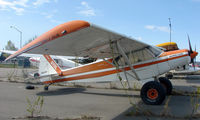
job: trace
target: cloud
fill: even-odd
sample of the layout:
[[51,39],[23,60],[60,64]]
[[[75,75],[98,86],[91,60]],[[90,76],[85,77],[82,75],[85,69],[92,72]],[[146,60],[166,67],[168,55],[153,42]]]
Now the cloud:
[[48,3],[52,2],[52,1],[56,3],[59,1],[57,0],[35,0],[37,1],[33,2],[33,5],[37,7],[38,6]]
[[82,3],[81,1],[81,5],[80,9],[82,10],[78,11],[78,14],[80,14],[87,17],[92,16],[96,16],[95,10],[91,7],[89,5],[87,2],[83,1]]
[[159,31],[166,32],[170,32],[169,27],[165,26],[160,26],[150,25],[146,25],[145,28],[150,30]]
[[49,13],[47,12],[42,12],[41,15],[42,15],[51,22],[54,23],[59,24],[63,22],[56,20],[54,16],[54,15],[59,11],[55,9],[55,10],[50,11]]
[[9,10],[7,11],[12,10],[14,10],[15,11],[17,15],[22,15],[25,10],[24,8],[28,6],[27,4],[28,0],[24,0],[14,1],[10,2],[5,0],[0,0],[0,10]]
[[[0,0],[0,11],[15,11],[16,15],[23,15],[23,14],[29,6],[29,10],[31,8],[33,7],[31,6],[37,7],[47,3],[54,2],[56,3],[60,0],[36,0],[32,1],[28,0]],[[29,5],[28,4],[29,2]]]
[[51,2],[48,0],[36,0],[33,4],[33,5],[38,6],[43,4]]
[[136,40],[142,40],[142,37],[138,36],[139,37],[135,37]]
[[18,1],[17,1],[12,2],[16,5],[23,6],[23,7],[27,7],[27,4],[28,0],[20,0]]

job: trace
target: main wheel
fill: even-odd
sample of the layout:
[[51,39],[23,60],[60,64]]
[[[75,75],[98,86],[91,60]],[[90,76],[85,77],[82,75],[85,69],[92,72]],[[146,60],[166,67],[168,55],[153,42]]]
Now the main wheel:
[[171,81],[165,77],[160,77],[159,80],[162,85],[163,85],[166,90],[166,94],[169,95],[172,93],[172,87],[173,89]]
[[162,104],[162,103],[164,100],[166,96],[166,92],[164,88],[159,82],[155,81],[152,81],[145,83],[142,88],[141,91],[141,93],[140,94],[142,99],[145,104],[154,105],[158,105]]

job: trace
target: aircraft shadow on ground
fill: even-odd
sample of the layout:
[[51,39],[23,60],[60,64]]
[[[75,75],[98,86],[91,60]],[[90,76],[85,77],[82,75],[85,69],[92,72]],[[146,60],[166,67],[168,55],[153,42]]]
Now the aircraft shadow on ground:
[[51,96],[64,95],[78,93],[86,94],[95,95],[107,96],[122,97],[136,97],[140,98],[140,95],[128,95],[124,93],[122,94],[116,93],[118,92],[114,93],[110,93],[94,92],[90,92],[86,91],[86,88],[57,88],[59,89],[55,89],[47,91],[38,92],[36,95],[41,96]]
[[[140,107],[139,107],[142,111],[146,112],[150,112],[154,114],[149,114],[143,113],[135,115],[132,113],[134,113],[136,109],[133,107],[131,107],[126,110],[117,116],[112,119],[113,120],[130,120],[134,119],[145,120],[143,119],[147,120],[154,119],[158,120],[162,119],[166,120],[170,119],[171,120],[183,119],[187,119],[189,118],[186,118],[190,116],[192,112],[191,97],[189,96],[173,96],[169,97],[169,95],[164,102],[163,104],[159,105],[147,105],[140,101],[138,103]],[[169,99],[168,105],[166,108],[167,99]],[[131,112],[131,116],[130,114]]]
[[200,76],[196,77],[192,77],[194,78],[192,80],[189,76],[187,79],[185,79],[187,83],[195,83],[200,84]]
[[60,88],[56,89],[47,91],[43,91],[36,94],[36,95],[41,96],[51,96],[64,95],[77,93],[81,93],[81,92],[85,91],[85,88]]
[[83,91],[82,94],[86,94],[95,95],[107,96],[111,96],[114,97],[112,96],[117,97],[136,97],[140,98],[140,95],[128,95],[124,93],[125,94],[113,93],[105,93],[95,92],[91,92]]
[[171,93],[173,94],[171,95],[182,95],[180,96],[188,94],[192,94],[196,92],[197,92],[196,87],[192,86],[189,86],[177,85],[172,86],[174,87],[173,90],[175,93],[176,94]]

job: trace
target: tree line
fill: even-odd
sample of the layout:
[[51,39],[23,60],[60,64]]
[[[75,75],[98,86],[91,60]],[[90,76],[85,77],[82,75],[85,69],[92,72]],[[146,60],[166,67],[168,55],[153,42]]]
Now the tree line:
[[[15,44],[10,40],[9,40],[6,45],[5,48],[5,50],[16,51],[19,49],[15,46]],[[10,54],[5,53],[1,53],[0,57],[0,61],[4,61],[9,55]],[[24,46],[32,41],[38,37],[36,35],[27,41],[25,43],[23,46]]]

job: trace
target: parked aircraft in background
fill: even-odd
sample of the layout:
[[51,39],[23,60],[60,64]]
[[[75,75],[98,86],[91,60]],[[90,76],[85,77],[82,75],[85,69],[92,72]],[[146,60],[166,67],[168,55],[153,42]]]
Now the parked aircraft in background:
[[[171,72],[166,73],[166,77],[171,78],[173,77],[173,74],[186,74],[184,73],[190,74],[200,71],[200,67],[199,69],[198,66],[196,64],[196,60],[193,59],[195,59],[194,57],[191,61],[191,64],[187,64],[183,66],[177,66],[177,68],[174,68],[176,69],[169,71]],[[165,43],[164,43],[156,45],[158,47],[165,48],[162,50],[166,51],[170,51],[179,50],[178,45],[174,42],[167,42]],[[189,36],[188,34],[189,48],[192,49]],[[195,50],[196,52],[196,48],[195,46]]]
[[200,71],[200,68],[199,67],[195,67],[195,69],[192,64],[188,64],[190,65],[186,65],[185,68],[181,69],[183,70],[179,69],[174,70],[170,71],[174,74],[192,74]]
[[179,50],[179,49],[176,43],[174,42],[165,42],[167,43],[162,43],[155,46],[159,47],[164,48],[164,51],[168,51]]
[[[69,82],[76,81],[87,82],[110,81],[123,80],[123,79],[128,81],[132,80],[147,81],[141,89],[141,97],[143,101],[147,104],[161,104],[164,100],[167,94],[171,94],[172,88],[172,84],[167,78],[159,76],[169,71],[174,69],[178,66],[183,66],[189,64],[190,62],[198,53],[194,51],[185,49],[165,52],[156,47],[128,37],[119,34],[105,29],[97,26],[88,22],[78,20],[65,23],[57,26],[49,31],[45,33],[10,56],[6,59],[8,60],[17,56],[23,53],[44,54],[40,61],[44,63],[40,74],[44,76],[41,80],[44,84],[48,84],[48,86],[44,86],[45,90],[48,90],[49,85],[59,82]],[[63,70],[57,64],[50,55],[75,56],[83,57],[98,58],[95,62],[84,65]]]
[[[77,60],[81,60],[84,59],[80,57],[64,56],[58,56],[52,55],[54,56],[51,56],[61,68],[65,69],[67,68],[71,68],[77,66],[81,65],[80,64],[76,62],[73,61]],[[29,58],[29,60],[33,66],[39,67],[41,57],[43,57],[43,55],[41,54],[34,54],[24,53],[18,56],[20,56]],[[0,50],[0,52],[9,54],[13,54],[14,53],[18,51],[3,50]]]

